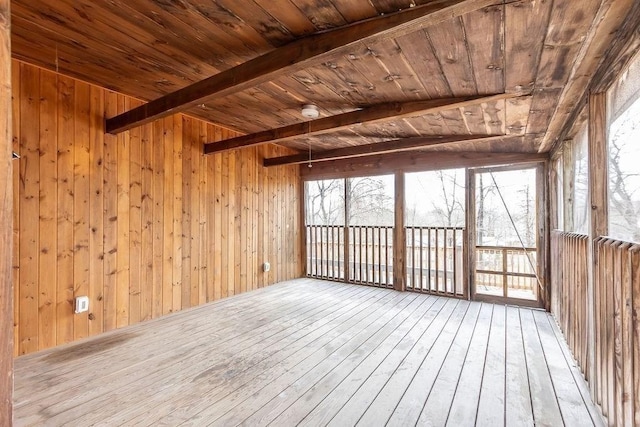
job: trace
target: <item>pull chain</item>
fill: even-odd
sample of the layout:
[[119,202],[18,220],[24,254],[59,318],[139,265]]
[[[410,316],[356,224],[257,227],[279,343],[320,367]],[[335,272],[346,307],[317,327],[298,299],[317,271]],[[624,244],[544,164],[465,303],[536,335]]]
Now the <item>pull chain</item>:
[[[308,167],[311,168],[312,168],[312,157],[311,142],[308,138],[308,144],[309,158]],[[310,132],[310,122],[307,122],[307,136]]]

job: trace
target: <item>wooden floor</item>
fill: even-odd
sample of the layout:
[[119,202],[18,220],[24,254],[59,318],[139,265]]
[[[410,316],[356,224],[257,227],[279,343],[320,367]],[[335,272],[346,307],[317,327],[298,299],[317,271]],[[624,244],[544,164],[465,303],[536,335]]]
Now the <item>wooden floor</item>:
[[333,425],[338,426],[417,425],[450,426],[601,425],[599,414],[588,397],[586,387],[552,318],[545,312],[307,279],[283,283],[113,332],[93,339],[16,359],[15,425],[130,426],[190,425],[251,426]]

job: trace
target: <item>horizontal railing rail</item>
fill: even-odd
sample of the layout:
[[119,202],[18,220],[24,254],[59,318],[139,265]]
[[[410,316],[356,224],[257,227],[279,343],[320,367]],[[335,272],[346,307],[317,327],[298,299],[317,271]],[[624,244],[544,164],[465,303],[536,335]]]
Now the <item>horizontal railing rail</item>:
[[515,298],[522,298],[533,299],[537,294],[538,280],[535,269],[537,265],[537,249],[530,247],[499,246],[493,245],[476,245],[476,263],[475,276],[476,290],[483,293],[494,288],[499,295]]

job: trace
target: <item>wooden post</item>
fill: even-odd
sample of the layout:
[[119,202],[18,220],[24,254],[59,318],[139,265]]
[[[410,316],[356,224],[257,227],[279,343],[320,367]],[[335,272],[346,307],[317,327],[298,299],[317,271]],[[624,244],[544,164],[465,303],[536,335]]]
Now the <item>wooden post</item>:
[[12,275],[12,223],[13,219],[12,148],[11,70],[10,31],[10,0],[0,0],[0,134],[0,425],[5,426],[12,425],[13,358],[13,298]]
[[300,212],[300,218],[299,225],[301,232],[299,236],[301,248],[299,261],[301,264],[299,271],[302,277],[306,277],[310,273],[307,268],[307,260],[308,256],[307,249],[306,215],[309,210],[306,194],[307,181],[301,180],[300,191],[300,202],[299,206]]
[[557,198],[558,188],[557,190],[558,173],[556,165],[558,160],[557,158],[554,159],[552,158],[550,163],[548,179],[549,197],[549,206],[550,228],[551,230],[558,229],[559,226],[558,221],[558,209]]
[[536,242],[539,258],[537,264],[537,273],[543,289],[538,288],[538,292],[542,292],[538,297],[546,311],[551,311],[550,267],[550,235],[549,231],[550,215],[550,202],[548,180],[549,162],[546,162],[539,165],[536,169],[536,193],[537,219]]
[[350,184],[351,186],[350,178],[344,178],[344,233],[345,231],[344,240],[344,279],[345,283],[350,281],[350,240],[349,225],[350,203],[349,204]]
[[406,274],[406,245],[405,214],[405,176],[403,172],[395,172],[395,207],[394,236],[394,247],[393,251],[394,255],[394,289],[398,291],[404,291],[406,288],[405,278]]
[[474,282],[475,274],[475,262],[476,252],[475,248],[476,240],[476,188],[475,173],[472,169],[467,169],[466,174],[466,197],[465,201],[466,217],[466,233],[465,244],[466,252],[464,269],[466,273],[466,287],[465,292],[468,299],[475,299],[475,287]]
[[607,129],[606,116],[606,93],[600,93],[590,94],[589,101],[589,120],[588,139],[589,143],[588,154],[589,174],[588,185],[589,189],[590,211],[589,242],[588,259],[589,265],[587,287],[588,337],[588,359],[589,367],[587,375],[592,395],[595,399],[595,353],[593,344],[595,339],[595,320],[594,279],[599,261],[595,252],[594,241],[598,236],[605,236],[608,231],[607,168],[607,148],[606,133]]

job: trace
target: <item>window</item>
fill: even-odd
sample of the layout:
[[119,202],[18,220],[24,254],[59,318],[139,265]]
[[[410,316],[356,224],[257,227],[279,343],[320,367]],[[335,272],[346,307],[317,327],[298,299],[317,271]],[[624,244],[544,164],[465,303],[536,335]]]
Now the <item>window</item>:
[[394,176],[392,175],[355,178],[346,179],[347,195],[349,199],[349,212],[348,225],[367,226],[394,226]]
[[608,155],[608,179],[609,235],[615,238],[635,242],[640,242],[640,90],[640,56],[638,54],[630,67],[618,80],[608,93]]
[[575,138],[573,148],[574,170],[574,193],[573,216],[573,230],[566,230],[584,234],[588,234],[589,226],[589,199],[588,176],[588,125],[585,124],[578,133]]
[[563,159],[562,154],[555,162],[554,166],[556,174],[556,181],[555,185],[556,195],[556,229],[560,230],[564,230],[564,180]]
[[405,221],[407,226],[463,227],[465,223],[465,169],[450,169],[446,170],[412,173],[406,173],[405,178],[406,204],[406,216]]
[[334,180],[329,180],[309,181],[305,183],[306,201],[306,225],[344,225],[344,215],[345,211],[344,204],[344,179],[336,179]]

